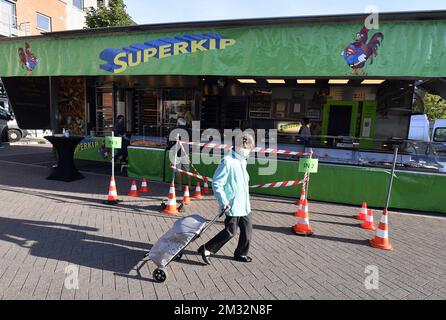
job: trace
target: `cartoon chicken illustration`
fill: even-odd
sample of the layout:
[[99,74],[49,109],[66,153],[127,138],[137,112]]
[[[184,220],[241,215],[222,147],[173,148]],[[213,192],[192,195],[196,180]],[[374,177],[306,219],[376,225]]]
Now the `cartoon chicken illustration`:
[[374,60],[378,54],[378,49],[384,39],[383,33],[379,32],[375,33],[372,37],[368,43],[368,35],[369,29],[363,27],[360,32],[356,33],[355,41],[351,43],[343,50],[342,54],[346,62],[353,70],[351,75],[366,75],[363,70],[365,66],[367,61],[370,61],[370,64],[373,64]]
[[38,58],[34,55],[32,54],[31,49],[29,43],[25,43],[25,49],[21,48],[18,49],[18,53],[22,67],[26,68],[27,74],[28,75],[32,75],[32,72],[37,65],[38,61]]

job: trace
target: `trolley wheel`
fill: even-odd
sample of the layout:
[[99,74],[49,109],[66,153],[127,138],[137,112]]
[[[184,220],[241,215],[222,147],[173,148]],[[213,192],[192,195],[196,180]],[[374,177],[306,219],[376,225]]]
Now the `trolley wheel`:
[[176,261],[180,260],[183,256],[183,253],[181,252],[179,253],[175,256],[173,260]]
[[167,278],[167,272],[164,270],[166,269],[158,268],[154,270],[153,275],[154,279],[158,282],[160,283],[164,282]]

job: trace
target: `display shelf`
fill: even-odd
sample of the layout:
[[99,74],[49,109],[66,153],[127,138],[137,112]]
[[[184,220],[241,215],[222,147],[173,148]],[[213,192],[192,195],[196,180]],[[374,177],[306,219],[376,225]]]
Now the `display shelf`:
[[267,93],[263,92],[256,92],[250,97],[249,104],[249,117],[255,119],[270,119],[272,114],[272,101],[270,92],[265,92]]

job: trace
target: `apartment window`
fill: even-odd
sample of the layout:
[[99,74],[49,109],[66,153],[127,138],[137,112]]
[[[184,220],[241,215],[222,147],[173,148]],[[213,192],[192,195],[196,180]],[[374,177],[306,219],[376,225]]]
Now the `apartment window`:
[[51,32],[51,18],[47,16],[40,13],[37,13],[37,28],[47,32]]
[[4,24],[6,23],[7,25],[12,27],[15,28],[17,27],[16,12],[16,6],[13,2],[5,0],[0,0],[0,21]]
[[84,0],[73,0],[72,2],[74,7],[78,8],[79,10],[83,10],[84,8]]

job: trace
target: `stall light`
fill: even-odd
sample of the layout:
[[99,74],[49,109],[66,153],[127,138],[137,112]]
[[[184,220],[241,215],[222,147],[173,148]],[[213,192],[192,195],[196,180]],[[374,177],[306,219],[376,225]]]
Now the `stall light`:
[[346,84],[350,81],[347,79],[330,79],[329,82],[329,84]]
[[270,84],[285,84],[285,80],[281,79],[267,79],[266,81]]
[[363,79],[362,84],[381,84],[387,80],[370,79],[366,79],[368,80],[364,80]]
[[239,83],[252,84],[257,82],[253,79],[237,79],[237,81],[241,82]]
[[315,84],[316,82],[316,80],[312,79],[298,79],[296,80],[298,84]]

